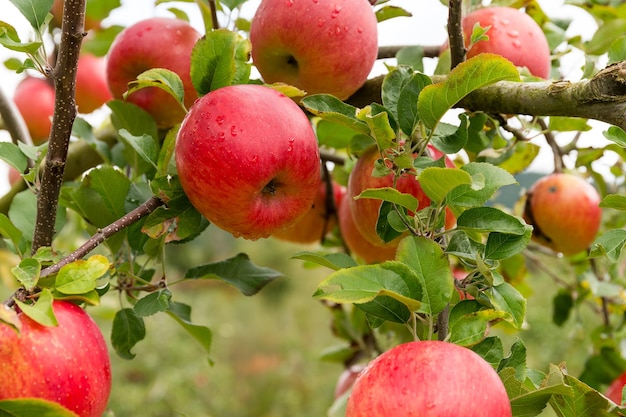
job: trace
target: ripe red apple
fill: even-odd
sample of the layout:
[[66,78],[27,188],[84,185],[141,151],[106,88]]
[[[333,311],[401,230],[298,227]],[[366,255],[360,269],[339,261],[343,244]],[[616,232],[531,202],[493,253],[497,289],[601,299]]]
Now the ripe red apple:
[[524,214],[525,221],[533,226],[533,240],[567,256],[576,254],[587,249],[596,237],[601,223],[602,211],[599,206],[600,196],[594,187],[582,178],[572,174],[556,173],[540,178],[527,192]]
[[296,86],[309,94],[324,93],[331,94],[341,99],[346,99],[359,89],[367,79],[377,57],[378,47],[377,21],[371,5],[365,0],[263,0],[254,15],[250,30],[253,62],[266,83],[281,82]]
[[527,67],[531,74],[546,79],[550,77],[551,67],[550,49],[545,35],[540,26],[527,14],[517,9],[509,7],[485,7],[472,12],[463,18],[462,25],[466,44],[468,48],[475,23],[479,23],[481,27],[491,26],[486,34],[490,40],[476,42],[467,52],[467,57],[471,58],[481,53],[493,53],[503,56],[517,66],[522,67]]
[[[376,225],[381,204],[380,200],[363,198],[355,200],[354,198],[367,189],[389,187],[393,187],[393,173],[383,177],[373,177],[372,173],[376,160],[381,157],[376,146],[372,146],[361,155],[350,174],[348,186],[348,199],[356,225],[360,232],[371,244],[378,246],[397,247],[399,238],[385,244],[376,232]],[[424,193],[414,174],[404,174],[396,180],[396,189],[401,192],[413,195],[419,200],[418,211],[430,205],[431,201]],[[455,219],[450,211],[446,209],[446,228],[454,227]],[[434,159],[440,159],[444,154],[429,145],[429,151]],[[454,164],[447,156],[445,162],[447,167],[454,168]]]
[[53,85],[44,79],[32,77],[28,77],[20,81],[16,87],[13,98],[15,104],[23,118],[28,129],[34,144],[38,145],[48,140],[52,124],[52,118],[54,111],[55,93]]
[[22,313],[18,313],[21,329],[19,335],[12,327],[0,323],[0,399],[39,398],[58,403],[81,417],[100,417],[106,409],[111,387],[111,377],[110,360],[106,343],[97,325],[85,311],[76,305],[66,301],[54,301],[53,308],[59,326],[49,327],[40,325]]
[[360,258],[368,264],[382,262],[394,259],[399,240],[395,240],[393,245],[389,245],[384,247],[377,246],[369,242],[360,232],[355,223],[353,215],[351,211],[349,202],[343,201],[338,209],[339,227],[343,240],[345,244],[352,254]]
[[606,391],[605,396],[617,404],[622,405],[622,394],[623,388],[626,384],[626,372],[625,372],[615,379],[609,386]]
[[[311,243],[320,242],[323,237],[332,230],[337,223],[337,213],[329,213],[327,209],[327,186],[325,182],[321,181],[317,195],[312,206],[302,218],[293,225],[274,234],[272,236],[280,240],[296,243],[310,244]],[[345,189],[338,184],[333,182],[333,203],[336,210],[339,201],[345,192]]]
[[[109,88],[114,98],[121,99],[123,94],[128,88],[128,83],[136,79],[138,75],[147,70],[155,68],[163,68],[175,72],[182,80],[184,87],[184,103],[188,109],[198,97],[191,81],[190,70],[190,60],[192,49],[201,35],[188,23],[179,19],[159,17],[153,17],[131,25],[118,34],[110,48],[107,60],[107,80]],[[185,113],[170,95],[157,87],[147,87],[132,93],[126,100],[137,105],[150,113],[160,128],[169,128],[182,120]]]
[[178,172],[182,187],[193,205],[211,222],[236,236],[252,239],[266,237],[294,224],[309,211],[318,192],[320,177],[320,159],[317,140],[307,116],[291,99],[275,90],[261,85],[235,85],[214,90],[196,101],[185,118],[178,134],[175,153]]
[[99,108],[108,101],[112,99],[111,93],[108,88],[106,77],[106,63],[103,58],[90,54],[85,53],[80,56],[78,62],[76,78],[76,102],[79,112],[84,113],[90,113]]
[[401,344],[385,352],[371,362],[357,378],[347,403],[346,417],[407,417],[412,416],[445,417],[482,417],[487,416],[508,417],[512,415],[510,403],[502,381],[492,366],[476,353],[466,348],[450,343],[438,341],[420,341]]

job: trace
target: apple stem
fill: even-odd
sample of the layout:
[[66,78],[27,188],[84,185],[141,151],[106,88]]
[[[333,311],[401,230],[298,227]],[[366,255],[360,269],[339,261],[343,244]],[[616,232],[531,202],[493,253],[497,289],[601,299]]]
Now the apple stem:
[[537,121],[549,146],[550,146],[553,152],[554,162],[554,172],[559,173],[563,172],[564,167],[563,156],[563,151],[557,143],[554,134],[550,131],[549,127],[543,118],[538,118]]

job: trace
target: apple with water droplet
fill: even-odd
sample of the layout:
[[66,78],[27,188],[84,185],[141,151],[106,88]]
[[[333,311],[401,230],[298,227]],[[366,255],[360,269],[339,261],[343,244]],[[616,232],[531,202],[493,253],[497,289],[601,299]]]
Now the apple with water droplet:
[[93,319],[80,307],[67,301],[53,301],[53,310],[59,326],[43,326],[20,312],[18,318],[21,328],[19,334],[13,327],[0,323],[0,400],[28,398],[37,398],[55,402],[72,411],[80,417],[101,417],[106,409],[111,389],[111,371],[109,354],[105,340]]
[[[191,81],[190,64],[192,50],[201,35],[187,22],[176,18],[154,17],[137,22],[126,28],[117,35],[109,50],[107,58],[107,83],[114,98],[121,100],[128,89],[128,83],[135,80],[140,73],[155,68],[162,68],[174,72],[181,78],[184,88],[184,104],[188,109],[198,96]],[[142,108],[152,116],[160,128],[168,128],[183,120],[185,112],[168,93],[156,87],[147,87],[131,93],[126,100]]]
[[250,31],[251,50],[253,62],[266,83],[283,82],[297,87],[311,94],[324,93],[331,94],[341,99],[346,99],[359,89],[367,79],[378,55],[378,43],[377,20],[371,5],[365,0],[262,0],[252,20]]
[[502,381],[490,364],[472,350],[452,343],[437,341],[416,341],[398,345],[383,353],[368,364],[355,380],[346,408],[346,417],[411,417],[417,416],[440,417],[510,417],[512,413],[510,402]]
[[595,238],[600,228],[602,217],[602,211],[599,206],[600,196],[594,187],[581,177],[572,174],[562,173],[557,173],[541,177],[527,192],[523,219],[534,227],[532,239],[537,242],[556,251],[568,256],[577,254],[587,249]]
[[[484,7],[471,12],[463,18],[462,25],[466,46],[470,48],[467,52],[467,58],[471,58],[481,53],[492,53],[500,55],[519,67],[527,67],[531,74],[546,79],[550,77],[551,67],[551,59],[550,48],[543,30],[529,15],[517,9],[510,7]],[[470,47],[471,36],[474,26],[478,23],[483,28],[490,27],[486,34],[490,39],[478,41]]]
[[196,101],[185,118],[178,133],[175,152],[176,164],[181,184],[191,203],[212,223],[236,236],[252,239],[264,238],[294,224],[309,211],[318,193],[320,178],[320,158],[317,140],[306,114],[287,96],[271,88],[261,85],[232,85],[214,90]]

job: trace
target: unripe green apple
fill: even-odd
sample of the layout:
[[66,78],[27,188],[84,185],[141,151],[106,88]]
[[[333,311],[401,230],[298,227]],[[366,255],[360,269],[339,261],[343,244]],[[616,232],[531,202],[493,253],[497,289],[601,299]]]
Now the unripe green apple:
[[260,85],[235,85],[217,89],[197,100],[185,118],[178,133],[175,153],[178,173],[183,188],[192,204],[212,223],[236,236],[252,239],[267,237],[294,224],[309,211],[318,192],[320,180],[320,158],[317,140],[307,116],[291,99],[276,90]]
[[371,5],[365,0],[263,0],[254,15],[250,30],[253,62],[266,83],[282,82],[298,87],[309,94],[324,93],[331,94],[341,99],[346,99],[359,89],[367,79],[377,57],[378,46],[377,20]]
[[582,178],[572,174],[556,173],[541,178],[527,191],[524,215],[525,221],[533,226],[533,240],[567,256],[576,254],[587,249],[596,237],[601,223],[602,211],[599,206],[600,196],[594,187]]
[[21,325],[20,334],[8,325],[0,323],[0,399],[38,398],[58,403],[81,417],[101,417],[106,410],[111,388],[111,375],[110,360],[106,343],[97,325],[85,311],[76,305],[66,301],[54,301],[53,308],[59,326],[51,327],[40,325],[22,313],[18,313],[18,318]]
[[31,136],[32,141],[36,146],[48,140],[52,125],[52,119],[54,112],[55,94],[54,87],[47,81],[41,78],[27,77],[21,81],[17,86],[14,93],[13,99],[16,106],[22,116]]
[[[109,88],[114,98],[121,99],[128,88],[128,83],[135,80],[139,74],[150,69],[159,68],[171,70],[181,78],[184,88],[184,104],[188,109],[198,97],[191,81],[190,68],[191,51],[201,35],[188,23],[179,19],[160,17],[153,17],[136,23],[126,28],[116,36],[107,56],[107,80]],[[152,116],[160,128],[168,128],[183,120],[185,112],[168,93],[156,87],[148,87],[131,93],[126,100],[142,108]]]
[[467,57],[471,58],[481,53],[495,53],[506,58],[518,67],[527,67],[531,74],[546,79],[550,77],[551,67],[551,57],[549,45],[545,35],[541,28],[529,15],[511,7],[486,7],[475,10],[463,18],[462,25],[467,48],[470,42],[474,24],[479,23],[481,27],[490,27],[486,34],[490,39],[478,41],[467,52]]
[[[394,179],[392,173],[384,177],[376,177],[372,176],[376,161],[381,157],[376,146],[372,146],[361,155],[350,173],[348,187],[348,199],[356,225],[365,239],[373,245],[381,247],[397,247],[400,237],[386,243],[376,234],[376,226],[381,205],[381,200],[364,198],[354,199],[366,189],[374,189],[394,186]],[[396,179],[396,189],[400,192],[413,195],[419,201],[418,210],[426,208],[431,202],[422,189],[414,173],[407,173]],[[450,211],[446,209],[446,228],[454,227],[455,219]],[[434,159],[440,158],[445,155],[430,145],[428,149]],[[446,155],[445,162],[447,167],[454,168],[454,164]]]
[[104,59],[91,54],[84,53],[78,59],[76,78],[76,104],[80,113],[90,113],[99,108],[108,101],[113,98],[108,88],[106,77],[106,63]]
[[512,415],[511,406],[504,385],[496,372],[487,361],[471,350],[451,343],[436,341],[416,341],[398,345],[385,352],[369,363],[356,379],[346,407],[346,417],[508,417]]

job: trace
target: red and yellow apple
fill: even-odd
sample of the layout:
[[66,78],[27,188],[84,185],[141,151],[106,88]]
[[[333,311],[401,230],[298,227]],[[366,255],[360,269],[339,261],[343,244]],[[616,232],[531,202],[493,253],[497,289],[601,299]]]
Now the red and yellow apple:
[[361,234],[355,223],[353,215],[350,209],[350,204],[344,200],[338,209],[339,227],[342,238],[344,243],[350,251],[352,255],[362,259],[365,262],[369,264],[382,262],[394,259],[399,240],[395,240],[393,245],[389,245],[383,247],[372,244]]
[[236,236],[252,239],[267,237],[293,225],[309,211],[318,193],[320,178],[320,158],[317,140],[307,116],[294,101],[276,90],[260,85],[235,85],[217,89],[197,100],[185,118],[178,133],[175,151],[176,164],[181,184],[191,203],[212,223]]
[[17,108],[22,116],[31,136],[33,143],[38,145],[48,140],[52,125],[52,118],[54,113],[55,93],[53,85],[43,78],[27,77],[20,81],[15,90],[13,100]]
[[[139,74],[150,69],[157,68],[167,69],[175,73],[181,78],[184,88],[184,104],[188,109],[198,97],[190,77],[190,62],[192,50],[201,35],[188,23],[180,19],[160,17],[153,17],[131,25],[118,34],[110,48],[107,59],[107,83],[114,98],[121,99],[128,88],[128,83],[135,80]],[[168,93],[156,87],[147,87],[129,94],[126,100],[146,110],[155,120],[160,128],[168,128],[183,120],[185,112]]]
[[22,313],[17,313],[21,328],[19,333],[13,328],[0,322],[0,399],[39,398],[57,403],[82,417],[101,417],[106,410],[111,388],[111,375],[110,360],[106,343],[97,325],[83,309],[67,301],[54,301],[53,310],[59,325],[54,327],[40,325]]
[[[323,237],[333,229],[337,223],[337,212],[328,212],[327,193],[327,186],[325,181],[321,181],[317,195],[312,207],[308,211],[300,220],[290,227],[284,229],[272,235],[276,239],[296,243],[308,244],[322,241]],[[346,190],[338,184],[333,182],[333,191],[332,195],[333,201],[333,207],[336,209]]]
[[262,0],[252,20],[250,35],[253,62],[266,83],[282,82],[298,87],[309,94],[324,93],[331,94],[343,100],[349,97],[361,87],[367,79],[377,57],[378,49],[377,19],[371,5],[365,0]]
[[[492,53],[500,55],[519,67],[527,67],[532,75],[546,79],[550,77],[551,67],[551,61],[550,48],[543,30],[529,15],[517,9],[509,7],[486,7],[475,10],[464,17],[462,23],[466,46],[469,47],[466,57],[470,58],[482,53]],[[470,47],[470,42],[473,29],[477,22],[483,28],[490,27],[486,34],[490,39],[478,41]]]
[[113,98],[108,88],[106,77],[106,62],[102,57],[98,57],[94,55],[85,53],[80,55],[78,61],[76,77],[76,104],[80,113],[90,113],[99,108],[108,101]]
[[577,254],[587,249],[595,238],[600,228],[602,217],[602,211],[599,206],[600,196],[594,187],[581,177],[572,174],[562,173],[555,173],[541,178],[527,191],[523,220],[534,227],[532,236],[533,240],[555,251],[568,256]]
[[[390,242],[385,243],[375,231],[381,205],[381,200],[365,198],[354,199],[366,189],[374,189],[394,186],[394,179],[392,173],[384,177],[373,177],[372,172],[376,162],[381,156],[376,146],[372,146],[361,155],[350,174],[349,178],[347,198],[357,227],[366,240],[376,246],[396,247],[400,238],[397,238]],[[418,210],[424,209],[432,203],[423,191],[414,173],[407,173],[396,179],[396,189],[400,192],[413,195],[419,201]],[[446,228],[454,227],[455,219],[450,211],[446,209]],[[445,155],[433,147],[429,146],[429,152],[434,159],[439,159]],[[446,155],[445,162],[447,167],[453,168],[454,164]]]
[[498,375],[488,362],[471,350],[451,343],[436,341],[416,341],[398,345],[385,352],[369,363],[356,379],[347,403],[346,417],[404,417],[417,416],[440,417],[482,417],[487,416],[508,417],[512,415],[511,405],[504,386]]

